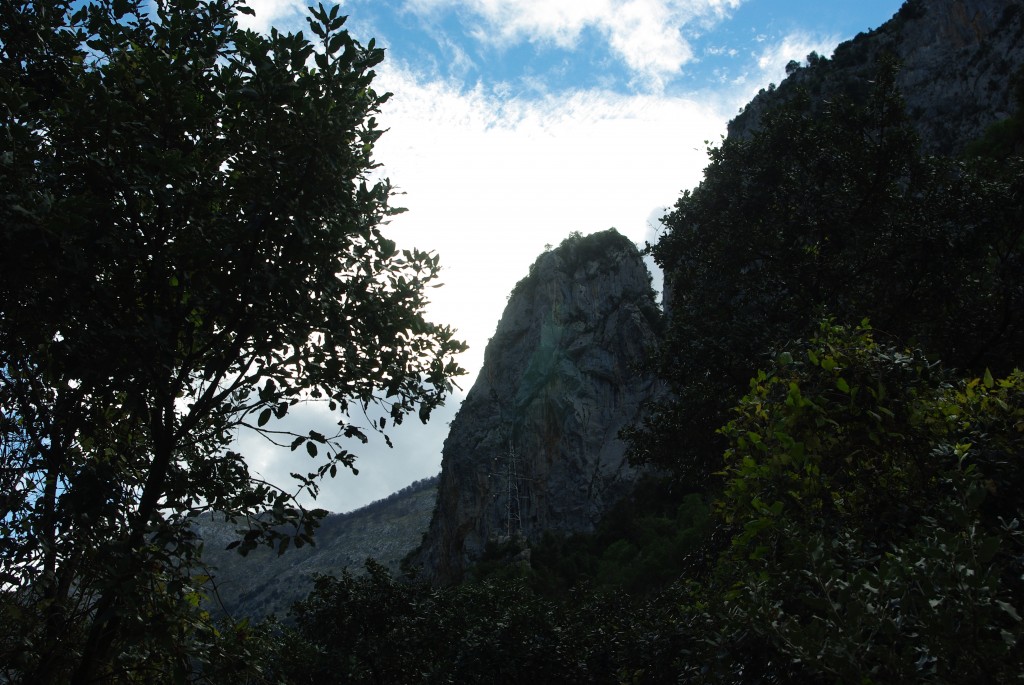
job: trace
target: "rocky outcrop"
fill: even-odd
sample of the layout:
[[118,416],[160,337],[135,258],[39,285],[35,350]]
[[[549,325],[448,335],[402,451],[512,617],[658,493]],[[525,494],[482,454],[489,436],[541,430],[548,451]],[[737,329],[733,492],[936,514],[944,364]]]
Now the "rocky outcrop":
[[520,536],[531,541],[546,532],[589,532],[612,504],[628,492],[639,473],[626,462],[619,431],[639,418],[642,403],[656,391],[654,379],[637,368],[655,349],[661,314],[656,307],[647,269],[634,245],[613,229],[586,237],[571,236],[559,248],[541,255],[511,295],[493,338],[486,347],[484,365],[453,423],[444,447],[437,508],[423,545],[412,559],[428,578],[442,585],[458,581],[489,540]]
[[895,57],[900,67],[896,81],[925,149],[937,154],[958,154],[969,142],[981,136],[989,125],[1009,117],[1014,107],[1013,81],[1024,63],[1024,4],[1019,0],[911,0],[885,25],[838,46],[831,60],[812,59],[808,67],[795,70],[777,89],[763,91],[729,124],[729,136],[745,137],[758,127],[762,112],[798,86],[808,87],[815,99],[824,102],[839,92],[847,92],[859,82],[865,85],[873,78],[879,58],[886,54]]

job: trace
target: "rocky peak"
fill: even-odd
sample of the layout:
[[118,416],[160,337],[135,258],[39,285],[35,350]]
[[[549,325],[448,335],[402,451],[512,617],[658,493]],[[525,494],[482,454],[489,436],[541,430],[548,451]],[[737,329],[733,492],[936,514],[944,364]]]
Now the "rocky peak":
[[520,536],[533,541],[546,531],[570,533],[592,530],[604,512],[628,491],[639,474],[625,460],[625,445],[618,437],[619,430],[635,421],[656,387],[653,377],[637,370],[640,363],[655,349],[661,315],[655,304],[649,274],[635,246],[613,229],[585,237],[574,234],[556,249],[542,254],[513,292],[486,351],[482,370],[453,422],[444,446],[437,508],[421,549],[412,558],[430,579],[443,584],[457,582],[488,541]]
[[980,137],[988,126],[1011,115],[1014,107],[1014,82],[1024,61],[1024,4],[1019,0],[908,0],[893,18],[874,31],[863,33],[837,47],[831,60],[812,58],[807,67],[797,69],[776,89],[763,90],[729,125],[729,136],[748,137],[758,126],[763,112],[798,86],[808,88],[815,99],[824,102],[837,93],[855,91],[873,79],[879,58],[887,55],[895,58],[900,68],[895,79],[925,149],[939,154],[958,154],[968,142]]

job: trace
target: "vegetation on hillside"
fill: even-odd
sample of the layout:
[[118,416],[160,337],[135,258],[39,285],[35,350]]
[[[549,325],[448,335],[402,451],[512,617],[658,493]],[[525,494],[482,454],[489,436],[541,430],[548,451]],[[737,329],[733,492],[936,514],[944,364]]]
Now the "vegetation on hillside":
[[[444,590],[395,580],[371,563],[368,577],[322,578],[309,598],[296,607],[297,628],[287,631],[283,676],[294,682],[407,682],[414,676],[428,682],[465,683],[543,681],[591,683],[656,683],[1013,682],[1023,669],[1021,609],[1024,537],[1020,488],[1024,483],[1024,376],[959,378],[916,351],[879,344],[869,326],[847,327],[825,321],[810,339],[790,343],[754,378],[721,432],[727,445],[722,462],[722,484],[713,497],[714,535],[705,535],[706,548],[689,547],[690,557],[705,561],[684,570],[669,584],[632,585],[610,576],[549,594],[535,584],[544,569],[501,574]],[[644,526],[646,534],[657,535],[658,524]]]
[[[872,89],[853,89],[822,107],[805,92],[776,105],[752,137],[715,146],[702,185],[680,198],[653,253],[668,275],[669,328],[658,367],[674,392],[632,436],[635,460],[657,466],[669,477],[646,485],[610,515],[594,536],[550,537],[530,549],[515,540],[491,547],[469,583],[442,591],[385,577],[325,579],[298,609],[292,641],[320,645],[284,667],[288,677],[301,681],[401,682],[410,668],[429,682],[516,682],[554,677],[563,682],[822,683],[1015,681],[1023,671],[1024,486],[1024,375],[1020,372],[1024,307],[1024,163],[1001,147],[997,165],[979,144],[970,160],[923,157],[893,84],[893,65],[882,63]],[[314,636],[342,626],[353,637],[368,603],[390,618],[374,622],[371,636],[318,642]]]
[[835,95],[822,110],[805,91],[764,114],[761,129],[745,140],[728,139],[710,151],[711,160],[700,187],[684,193],[665,220],[666,232],[651,252],[666,271],[671,317],[658,368],[672,387],[676,401],[660,406],[633,440],[636,460],[676,471],[686,483],[703,483],[718,469],[724,441],[716,432],[753,374],[770,360],[771,350],[808,334],[826,316],[851,324],[868,317],[875,328],[901,344],[921,347],[932,358],[964,371],[1007,373],[1017,365],[1024,342],[1024,264],[1021,201],[1024,172],[1018,157],[1005,161],[996,172],[987,164],[923,156],[894,85],[894,65],[882,63],[871,91]]

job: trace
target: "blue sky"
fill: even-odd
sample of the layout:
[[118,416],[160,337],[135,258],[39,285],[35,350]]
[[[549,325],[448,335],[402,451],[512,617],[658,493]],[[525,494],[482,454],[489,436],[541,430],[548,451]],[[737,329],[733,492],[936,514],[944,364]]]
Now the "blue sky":
[[[784,78],[786,64],[813,51],[828,57],[838,43],[886,22],[899,8],[902,0],[395,0],[348,0],[341,5],[351,33],[365,44],[371,37],[386,49],[387,60],[377,70],[376,89],[395,93],[379,118],[387,129],[374,154],[399,192],[394,203],[408,209],[386,229],[400,245],[439,252],[445,287],[432,291],[431,317],[455,327],[471,347],[460,362],[470,373],[458,383],[468,392],[513,285],[525,275],[536,256],[574,231],[585,234],[614,227],[639,244],[657,238],[660,217],[683,190],[697,186],[707,160],[705,141],[719,141],[727,122],[759,89]],[[393,436],[394,450],[377,440],[361,452],[358,477],[346,473],[324,483],[318,505],[337,512],[353,509],[439,471],[442,443],[462,394],[427,426],[411,426]],[[303,30],[305,3],[292,0],[250,0],[257,17],[241,17],[251,29]],[[249,436],[239,436],[252,466],[272,480],[287,480],[292,453],[279,454]],[[320,409],[310,409],[306,419],[331,421]]]
[[836,36],[849,37],[889,17],[901,3],[881,0],[858,2],[804,2],[796,0],[754,1],[601,2],[593,0],[570,2],[531,2],[472,0],[355,0],[346,6],[357,32],[373,35],[390,49],[392,58],[412,66],[425,75],[451,79],[467,88],[480,82],[486,86],[507,84],[514,95],[551,91],[560,92],[599,88],[624,93],[658,91],[678,94],[702,90],[731,80],[761,77],[758,61],[772,46],[824,41]]

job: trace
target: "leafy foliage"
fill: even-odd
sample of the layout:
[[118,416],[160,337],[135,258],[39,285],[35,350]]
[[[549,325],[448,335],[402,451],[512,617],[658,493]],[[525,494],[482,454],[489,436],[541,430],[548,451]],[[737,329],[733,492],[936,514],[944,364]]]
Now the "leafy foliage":
[[[53,0],[0,7],[0,269],[0,583],[0,678],[7,682],[683,682],[764,683],[1013,681],[1022,673],[1024,373],[1015,370],[1024,340],[1023,167],[1017,115],[970,148],[971,162],[924,158],[919,152],[886,64],[872,86],[858,81],[824,105],[793,89],[751,136],[714,147],[703,184],[679,200],[653,253],[667,274],[671,328],[659,363],[676,396],[633,438],[637,459],[672,470],[678,479],[638,491],[591,536],[496,548],[492,566],[477,568],[478,581],[442,590],[395,579],[371,561],[364,577],[321,578],[288,627],[215,621],[204,610],[192,518],[213,508],[249,525],[237,548],[306,543],[319,516],[253,475],[230,446],[233,429],[245,425],[317,462],[296,484],[315,493],[318,478],[355,465],[346,439],[367,439],[348,414],[367,411],[377,431],[415,411],[424,421],[449,390],[460,342],[422,317],[425,288],[438,274],[437,256],[399,249],[380,230],[392,213],[389,182],[374,180],[375,115],[388,98],[370,87],[383,51],[352,41],[336,8],[311,10],[313,36],[238,31],[235,13],[252,11],[234,0],[70,3]],[[322,401],[340,416],[337,435],[289,430],[281,420],[309,401]],[[583,267],[594,253],[626,245],[611,231],[586,239],[573,234],[552,257]],[[907,2],[901,21],[921,9]]]
[[381,683],[418,681],[428,683],[519,683],[528,681],[582,683],[664,682],[673,680],[679,635],[665,618],[673,612],[655,604],[633,606],[623,594],[589,593],[579,589],[560,599],[540,597],[521,580],[487,580],[445,589],[396,582],[381,568],[368,561],[368,575],[360,577],[322,578],[309,598],[295,607],[296,629],[286,631],[280,662],[282,679],[297,683]]
[[[425,287],[438,275],[438,256],[399,249],[380,231],[392,209],[389,182],[372,180],[374,143],[380,135],[374,117],[388,97],[370,87],[383,50],[352,40],[337,9],[314,8],[308,21],[316,42],[301,35],[239,31],[234,15],[253,11],[235,0],[146,4],[136,0],[72,3],[54,1],[5,4],[0,13],[0,111],[4,133],[0,138],[0,411],[4,484],[2,566],[5,605],[18,614],[19,635],[5,635],[5,656],[19,651],[23,663],[7,678],[36,682],[185,678],[195,655],[210,651],[200,635],[213,635],[192,599],[200,581],[189,572],[198,548],[188,519],[212,508],[250,523],[241,551],[263,542],[306,543],[320,513],[304,511],[287,492],[251,476],[243,457],[229,449],[234,429],[243,425],[318,460],[312,471],[296,466],[297,488],[316,493],[318,478],[354,464],[345,439],[367,439],[348,413],[380,410],[379,429],[415,411],[425,421],[460,371],[451,356],[462,348],[449,329],[424,321]],[[337,435],[294,432],[276,423],[302,402],[325,402],[340,417]]]
[[879,344],[868,326],[851,329],[826,321],[811,340],[791,343],[751,384],[721,432],[729,445],[722,462],[723,488],[715,501],[716,524],[724,538],[704,575],[687,574],[659,592],[642,596],[615,589],[608,593],[580,586],[544,598],[524,578],[492,579],[443,590],[397,583],[372,564],[368,578],[323,579],[314,594],[297,608],[297,642],[311,650],[284,664],[297,682],[404,682],[416,675],[425,682],[520,682],[538,678],[562,682],[825,683],[1014,681],[1021,674],[1024,600],[1020,488],[1024,447],[1024,373],[957,380],[918,352]]
[[[1010,81],[1016,110],[1009,116],[991,125],[980,138],[968,144],[965,150],[966,157],[987,162],[992,166],[988,172],[997,177],[1004,173],[1009,180],[1014,177],[1013,168],[1017,159],[1024,155],[1024,67],[1020,67],[1011,77]],[[1021,11],[1014,6],[1015,11]],[[1009,164],[1009,169],[1005,168]]]
[[821,317],[831,315],[847,321],[869,317],[877,328],[904,341],[916,343],[954,367],[1010,371],[1022,342],[1021,193],[1021,166],[1015,163],[1007,174],[988,175],[979,167],[921,156],[894,84],[892,67],[882,65],[873,90],[856,83],[823,106],[799,92],[762,117],[761,127],[748,139],[728,139],[710,151],[711,160],[700,187],[683,195],[665,220],[666,232],[651,252],[666,272],[670,325],[660,364],[661,374],[672,386],[677,402],[661,407],[634,441],[635,459],[682,471],[683,480],[704,482],[723,444],[713,437],[731,400],[773,347],[808,334]]
[[766,663],[787,664],[779,673],[806,672],[821,680],[888,682],[960,682],[978,677],[1000,683],[1018,677],[1022,665],[1018,645],[1022,636],[1021,523],[1024,512],[1015,494],[1022,472],[1024,374],[952,382],[919,354],[878,345],[867,327],[851,331],[826,323],[816,338],[781,355],[773,370],[755,376],[733,419],[723,429],[730,446],[725,456],[725,485],[717,509],[732,531],[731,546],[722,553],[712,584],[719,594],[718,633],[736,641],[752,633],[768,645]]
[[340,578],[321,577],[309,598],[294,607],[298,629],[287,638],[295,647],[285,659],[287,679],[292,682],[329,683],[453,682],[521,682],[521,678],[555,678],[561,669],[548,645],[553,639],[549,607],[518,583],[491,583],[467,586],[445,591],[394,580],[382,566],[368,560],[367,575],[357,578],[346,573]]
[[584,587],[611,592],[625,592],[634,597],[649,597],[667,586],[681,575],[693,571],[694,556],[706,541],[710,531],[709,509],[703,496],[695,493],[680,494],[664,480],[650,479],[639,483],[633,493],[610,510],[593,534],[577,534],[567,538],[549,534],[531,548],[530,571],[523,576],[545,597],[560,597],[573,590]]

